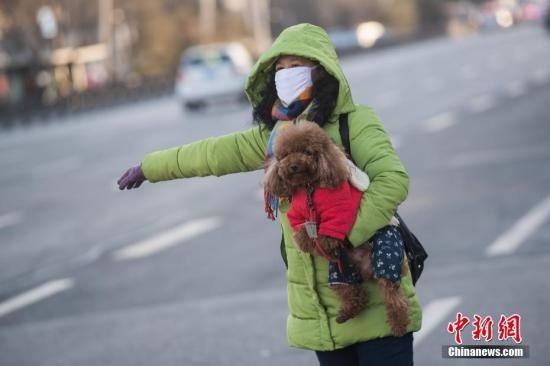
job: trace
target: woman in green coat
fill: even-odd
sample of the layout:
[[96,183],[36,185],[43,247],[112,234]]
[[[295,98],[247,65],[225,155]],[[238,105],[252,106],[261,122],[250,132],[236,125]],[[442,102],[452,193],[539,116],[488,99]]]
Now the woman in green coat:
[[[358,167],[367,173],[371,182],[362,199],[355,223],[347,239],[355,246],[363,244],[390,221],[398,206],[407,196],[409,183],[407,174],[378,118],[370,107],[354,104],[349,86],[341,68],[334,48],[324,30],[311,24],[300,24],[285,29],[256,63],[247,80],[245,91],[253,107],[253,117],[257,126],[245,131],[199,141],[146,155],[141,164],[127,170],[119,180],[120,189],[138,188],[143,181],[155,182],[190,177],[228,174],[262,169],[269,150],[268,142],[277,120],[299,121],[305,119],[318,123],[336,143],[342,146],[338,121],[341,114],[348,114],[352,158]],[[366,309],[357,317],[342,324],[335,322],[340,305],[327,284],[329,266],[326,258],[297,251],[292,241],[292,231],[286,216],[289,206],[287,201],[281,201],[278,210],[283,231],[287,264],[287,282],[289,313],[287,323],[288,345],[315,351],[322,365],[412,365],[412,333],[421,328],[421,308],[409,273],[401,278],[401,287],[410,305],[410,321],[407,334],[401,337],[393,337],[387,322],[385,307],[378,286],[370,283],[365,284],[370,295],[370,301]]]

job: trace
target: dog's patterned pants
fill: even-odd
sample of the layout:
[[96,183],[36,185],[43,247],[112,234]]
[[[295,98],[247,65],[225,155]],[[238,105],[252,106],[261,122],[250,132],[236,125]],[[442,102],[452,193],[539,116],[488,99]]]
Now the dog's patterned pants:
[[373,255],[373,276],[376,278],[385,278],[393,282],[396,282],[400,280],[401,270],[401,264],[404,258],[404,243],[398,228],[392,225],[388,225],[376,232],[369,242],[371,246]]
[[[373,274],[374,278],[385,278],[393,282],[398,282],[401,277],[401,264],[404,258],[404,243],[398,228],[392,225],[388,225],[379,230],[373,235],[369,241],[373,256],[372,260]],[[348,259],[343,249],[340,256],[342,263],[343,271],[340,271],[337,262],[329,262],[329,277],[328,282],[329,286],[337,284],[346,284],[355,285],[361,283],[362,279],[356,268]]]

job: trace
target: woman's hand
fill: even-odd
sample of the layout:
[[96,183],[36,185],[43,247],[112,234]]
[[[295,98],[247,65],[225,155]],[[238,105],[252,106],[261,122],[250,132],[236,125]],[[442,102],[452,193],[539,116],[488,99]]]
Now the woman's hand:
[[138,188],[146,179],[143,172],[141,168],[141,164],[127,170],[121,177],[117,182],[120,190]]

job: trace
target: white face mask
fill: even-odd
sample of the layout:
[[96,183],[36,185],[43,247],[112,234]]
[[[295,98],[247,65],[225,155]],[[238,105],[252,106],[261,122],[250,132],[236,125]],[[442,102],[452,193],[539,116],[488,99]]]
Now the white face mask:
[[302,66],[278,70],[275,74],[275,83],[277,94],[279,98],[285,106],[287,106],[296,100],[303,91],[312,85],[311,71],[316,67]]

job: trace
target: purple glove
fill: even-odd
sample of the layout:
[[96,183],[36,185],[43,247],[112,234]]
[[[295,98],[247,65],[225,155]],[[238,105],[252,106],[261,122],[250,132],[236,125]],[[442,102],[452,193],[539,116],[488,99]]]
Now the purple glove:
[[141,168],[141,164],[131,168],[127,170],[117,182],[120,190],[138,188],[146,179],[143,172]]

